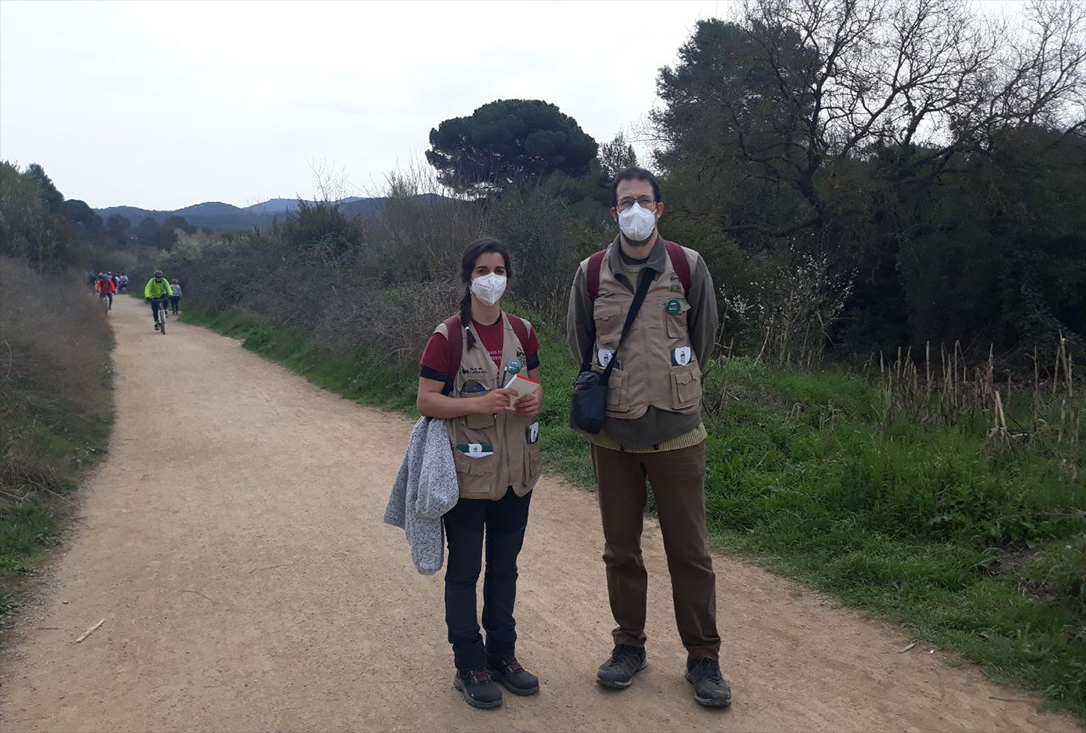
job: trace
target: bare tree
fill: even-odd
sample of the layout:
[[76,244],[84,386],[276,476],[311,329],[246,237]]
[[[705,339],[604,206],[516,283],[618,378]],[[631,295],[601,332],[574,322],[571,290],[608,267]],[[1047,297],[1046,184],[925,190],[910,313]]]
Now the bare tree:
[[[838,169],[875,154],[890,154],[899,179],[922,183],[936,179],[956,156],[967,150],[987,151],[999,129],[1038,124],[1070,134],[1083,134],[1086,91],[1086,6],[1077,0],[1032,0],[1018,28],[975,12],[966,0],[748,0],[738,20],[756,57],[750,63],[769,76],[770,83],[748,95],[731,95],[714,103],[726,111],[718,130],[734,138],[726,150],[739,149],[741,159],[756,166],[757,175],[795,189],[807,204],[807,214],[785,224],[765,222],[733,226],[732,230],[759,230],[778,238],[826,222],[837,197],[827,196]],[[773,114],[750,112],[766,102],[769,96]]]

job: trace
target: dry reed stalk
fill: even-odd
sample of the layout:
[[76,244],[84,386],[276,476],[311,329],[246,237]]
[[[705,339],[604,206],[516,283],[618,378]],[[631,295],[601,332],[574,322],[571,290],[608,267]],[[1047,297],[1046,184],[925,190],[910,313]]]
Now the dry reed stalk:
[[926,380],[925,397],[929,402],[932,394],[932,380],[931,357],[930,341],[927,341],[925,347],[925,358]]
[[1040,419],[1041,401],[1040,393],[1038,349],[1035,345],[1033,356],[1034,368],[1033,399],[1032,398],[1033,417],[1033,424],[1036,428]]

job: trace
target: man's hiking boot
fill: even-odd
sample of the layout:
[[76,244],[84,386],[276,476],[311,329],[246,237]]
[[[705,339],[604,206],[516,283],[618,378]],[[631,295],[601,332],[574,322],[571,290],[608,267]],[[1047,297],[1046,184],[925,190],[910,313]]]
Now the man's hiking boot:
[[466,702],[472,707],[486,709],[499,707],[502,703],[502,693],[492,681],[488,671],[484,669],[471,671],[466,673],[457,673],[453,682],[453,687],[462,693]]
[[500,683],[510,692],[519,696],[529,696],[539,692],[539,681],[537,677],[524,669],[514,656],[498,663],[490,662],[488,672],[493,680]]
[[646,652],[644,648],[629,645],[619,644],[613,650],[610,657],[599,669],[597,673],[597,681],[602,686],[614,689],[624,689],[630,686],[635,675],[647,666]]
[[695,699],[698,704],[709,707],[728,707],[731,703],[731,691],[723,678],[717,661],[709,658],[688,658],[687,663],[686,679],[693,685]]

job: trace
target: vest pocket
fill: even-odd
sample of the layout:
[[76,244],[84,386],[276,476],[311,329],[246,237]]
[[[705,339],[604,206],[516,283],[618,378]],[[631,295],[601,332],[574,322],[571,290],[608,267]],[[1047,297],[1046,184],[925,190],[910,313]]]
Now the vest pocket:
[[541,473],[541,451],[539,443],[525,445],[524,453],[524,474],[523,483],[525,487],[532,487],[539,477]]
[[490,498],[494,490],[494,476],[497,465],[497,454],[478,458],[470,458],[454,448],[454,463],[457,475],[460,496],[464,498]]
[[[685,299],[666,299],[664,303],[667,331],[669,338],[686,340],[689,338],[688,329],[688,312],[691,306]],[[679,312],[675,314],[671,313],[672,308],[667,307],[673,302],[678,303]]]
[[607,395],[607,413],[624,413],[630,411],[630,406],[627,399],[627,389],[628,375],[625,371],[614,369],[611,373],[609,380]]
[[454,462],[457,473],[472,475],[491,475],[495,473],[496,469],[496,460],[497,454],[475,458],[469,457],[460,451],[454,449]]
[[698,404],[702,394],[700,370],[696,364],[690,364],[671,369],[672,395],[672,405],[674,409],[679,410],[687,409]]
[[615,348],[620,338],[625,316],[625,309],[619,304],[604,303],[598,300],[595,304],[593,314],[595,323],[597,338],[595,349],[604,348]]
[[[466,428],[474,430],[485,430],[495,425],[496,415],[488,415],[470,414],[463,417],[464,424]],[[481,390],[477,389],[482,385],[475,384],[466,389],[460,390],[460,397],[467,398],[478,397],[484,395],[489,391],[485,387]]]

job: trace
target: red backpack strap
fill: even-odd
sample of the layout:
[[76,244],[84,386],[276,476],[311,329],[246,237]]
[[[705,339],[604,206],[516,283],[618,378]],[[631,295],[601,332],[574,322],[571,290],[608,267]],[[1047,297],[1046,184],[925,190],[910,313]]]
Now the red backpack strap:
[[449,367],[446,378],[445,395],[451,394],[461,366],[463,346],[463,336],[460,316],[458,314],[447,318],[444,322],[447,333],[447,341],[449,349]]
[[598,296],[600,282],[602,262],[607,251],[605,248],[595,253],[589,258],[587,268],[587,284],[589,296],[591,301],[595,301]]
[[691,282],[691,276],[689,262],[683,249],[679,244],[665,240],[665,245],[673,267],[683,286],[686,291],[690,290]]
[[506,313],[511,326],[522,346],[527,349],[529,337],[529,332],[528,327],[524,320],[515,315]]

